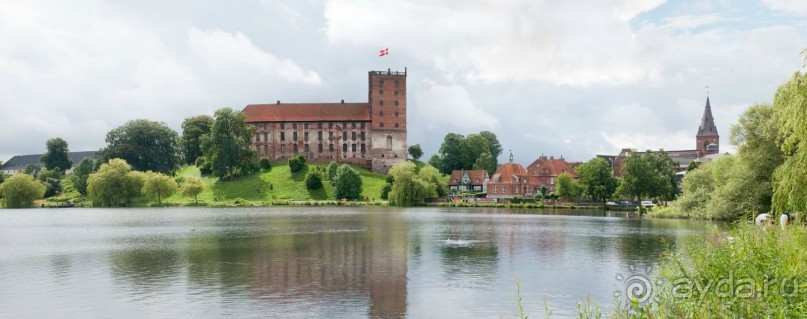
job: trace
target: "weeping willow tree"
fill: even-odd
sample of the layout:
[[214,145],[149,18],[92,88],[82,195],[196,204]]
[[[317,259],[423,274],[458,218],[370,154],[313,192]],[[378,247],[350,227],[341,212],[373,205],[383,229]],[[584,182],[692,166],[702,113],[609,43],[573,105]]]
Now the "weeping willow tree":
[[[774,98],[773,108],[778,121],[778,143],[785,158],[784,163],[776,169],[773,178],[773,209],[777,211],[807,211],[807,147],[804,143],[807,143],[807,72],[796,72],[788,82],[779,87]],[[807,58],[807,49],[801,53]]]
[[392,185],[392,189],[389,194],[389,200],[391,205],[398,206],[414,206],[423,203],[426,198],[432,198],[437,197],[437,189],[438,185],[435,184],[436,177],[439,172],[434,168],[430,166],[424,166],[418,175],[416,165],[411,162],[397,163],[389,170],[389,175],[393,176],[394,181]]

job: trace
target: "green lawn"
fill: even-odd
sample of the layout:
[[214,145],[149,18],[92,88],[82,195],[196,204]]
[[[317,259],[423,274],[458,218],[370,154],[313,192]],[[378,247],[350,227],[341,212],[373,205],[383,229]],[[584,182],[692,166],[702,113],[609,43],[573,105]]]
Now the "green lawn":
[[[178,177],[187,177],[192,176],[201,177],[206,188],[198,197],[199,201],[212,202],[216,199],[220,201],[231,201],[237,199],[252,201],[293,200],[333,200],[333,187],[329,181],[323,181],[324,187],[314,191],[306,189],[304,181],[307,172],[318,167],[325,167],[329,163],[307,163],[303,170],[291,174],[287,163],[273,163],[271,170],[259,172],[230,181],[219,181],[216,177],[206,176],[202,177],[197,167],[193,166],[185,167],[177,173]],[[373,173],[365,169],[354,166],[361,176],[363,183],[363,189],[362,196],[378,200],[382,186],[384,185],[386,176]],[[178,194],[163,200],[167,202],[183,203],[193,200]]]

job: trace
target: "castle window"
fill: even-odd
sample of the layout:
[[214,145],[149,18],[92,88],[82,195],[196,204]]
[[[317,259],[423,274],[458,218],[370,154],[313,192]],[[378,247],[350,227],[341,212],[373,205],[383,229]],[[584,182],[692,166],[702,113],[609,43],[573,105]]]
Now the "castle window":
[[297,123],[293,123],[293,129],[297,129]]
[[394,103],[395,106],[398,106],[399,104],[400,103],[396,100]]
[[263,125],[263,129],[266,130],[267,130],[268,124],[269,123],[264,123]]
[[293,150],[295,154],[298,153],[298,146],[295,142],[295,144],[293,144]]
[[285,128],[285,124],[284,126],[285,123],[280,123],[280,129],[284,129]]
[[364,153],[362,154],[366,153],[366,144],[361,144],[361,153]]
[[382,121],[379,125],[381,125],[379,126],[383,128],[384,127],[384,123]]
[[387,135],[386,140],[386,149],[388,150],[392,150],[392,137],[391,135]]
[[343,152],[347,152],[347,145],[348,144],[344,143],[342,149]]
[[308,129],[309,125],[308,124],[310,123],[306,122],[304,124],[304,128],[307,129]]
[[318,134],[318,140],[321,141],[322,139],[322,132],[321,131],[317,132]]
[[394,83],[395,86],[398,86],[399,82],[398,80],[395,80]]
[[342,140],[344,140],[342,141],[347,140],[347,132],[343,131]]
[[365,132],[362,131],[360,134],[360,139],[363,141],[365,141],[366,137]]
[[395,123],[394,127],[395,125],[395,128],[397,128],[399,127],[399,123]]
[[293,132],[293,140],[296,141],[298,140],[298,136],[297,132]]
[[345,128],[347,128],[347,122],[343,122],[342,126],[343,130]]
[[382,95],[383,95],[383,90],[379,90],[379,94]]
[[360,123],[360,128],[363,129],[365,129],[365,123],[363,122]]
[[352,144],[351,147],[351,151],[355,153],[356,151],[356,144]]
[[286,145],[284,144],[279,145],[281,146],[281,153],[285,153],[286,151]]
[[379,103],[379,105],[384,105],[384,101],[382,100],[380,100]]
[[329,151],[332,152],[334,151],[334,146],[331,142],[329,145]]
[[329,133],[329,140],[333,140],[333,133],[331,130]]
[[304,140],[307,141],[309,140],[309,132],[304,132]]
[[395,111],[397,112],[394,112],[394,116],[397,117],[399,116],[399,112]]
[[354,142],[356,139],[356,132],[352,132],[351,134],[351,138]]
[[285,141],[285,132],[280,132],[280,139],[281,141]]
[[493,187],[493,192],[494,194],[498,193],[498,187],[496,186]]
[[328,128],[331,129],[333,128],[333,124],[335,124],[333,122],[329,122],[328,124]]
[[258,142],[260,141],[260,134],[257,134],[256,132],[255,141]]
[[383,86],[384,82],[384,79],[380,79],[382,80],[379,80],[379,85],[382,86]]
[[383,113],[384,114],[382,109],[379,113],[379,116],[383,117]]
[[266,143],[268,140],[268,135],[267,133],[263,133],[263,138]]
[[269,150],[268,152],[268,145],[264,145],[264,152],[262,153],[267,154],[268,154]]
[[305,152],[309,152],[309,144],[305,144],[304,146]]
[[322,129],[322,122],[318,122],[317,124],[317,128],[320,129]]
[[351,128],[354,129],[356,128],[356,123],[354,122],[351,123]]
[[[396,97],[399,93],[400,92],[396,90],[395,92],[394,90],[394,95],[396,95]],[[396,104],[397,106],[397,101]]]
[[320,143],[318,145],[318,152],[321,153],[323,152],[323,145],[324,144]]

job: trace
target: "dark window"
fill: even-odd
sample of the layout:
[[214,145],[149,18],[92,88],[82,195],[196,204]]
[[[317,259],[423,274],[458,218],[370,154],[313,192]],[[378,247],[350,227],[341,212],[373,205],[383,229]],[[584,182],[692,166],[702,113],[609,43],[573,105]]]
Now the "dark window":
[[263,129],[266,130],[267,128],[268,123],[264,123],[263,125]]
[[383,90],[379,90],[379,94],[382,95],[383,95]]
[[379,116],[383,117],[384,113],[383,114],[383,110],[379,112]]
[[347,122],[343,122],[342,127],[343,129],[347,128]]
[[394,103],[395,106],[398,106],[399,104],[400,103],[396,100]]
[[293,129],[297,129],[297,123],[293,123]]
[[282,129],[286,128],[285,127],[284,123],[280,123],[280,128]]
[[320,130],[318,133],[318,140],[321,141],[322,139],[322,133]]
[[285,141],[285,132],[280,132],[280,139],[281,141]]
[[351,128],[354,129],[356,128],[356,123],[354,122],[351,123]]
[[281,153],[285,153],[286,151],[286,146],[285,144],[281,144]]
[[322,129],[322,122],[318,122],[317,124],[317,128],[320,129]]
[[395,80],[394,83],[395,86],[398,86],[399,82],[398,80]]
[[333,152],[334,150],[334,146],[331,142],[331,144],[329,144],[329,151]]
[[384,101],[382,100],[380,100],[379,103],[380,105],[384,105]]
[[333,138],[333,133],[331,130],[329,133],[329,140],[332,140]]
[[260,140],[260,134],[256,133],[255,140],[257,142],[261,141]]
[[365,128],[365,123],[363,122],[361,123],[360,124],[360,128],[363,129]]
[[354,142],[356,139],[356,132],[352,132],[351,134],[351,138]]
[[263,134],[263,138],[265,142],[268,141],[268,135],[269,134],[265,133]]
[[309,132],[304,132],[304,140],[307,141],[309,140]]
[[333,122],[329,122],[328,124],[328,128],[331,129],[333,128]]
[[361,153],[366,153],[366,144],[361,144]]
[[306,122],[305,124],[304,122],[304,128],[307,129],[308,129],[309,124],[308,126],[309,123]]
[[365,137],[365,132],[361,132],[360,135],[360,139],[363,141],[365,141],[366,135]]
[[343,144],[342,150],[343,152],[347,152],[347,144]]
[[380,124],[380,127],[384,127],[384,123],[382,121]]
[[267,154],[268,152],[268,145],[264,145],[264,154]]
[[379,80],[379,85],[383,86],[384,82],[384,79],[380,79],[382,80]]
[[387,150],[391,150],[392,148],[392,138],[389,134],[386,138],[386,148]]
[[305,144],[304,146],[305,152],[309,152],[309,144]]
[[321,153],[323,152],[323,144],[319,143],[321,144],[318,144],[318,152]]
[[343,140],[347,140],[347,132],[343,132],[342,140],[345,141]]
[[397,129],[399,127],[399,123],[395,123],[394,127],[395,126]]
[[[394,90],[394,95],[396,95],[396,97],[399,93],[400,92],[396,90],[395,92]],[[396,104],[397,106],[397,101]]]
[[394,112],[394,114],[397,118],[399,116],[399,112],[395,111],[397,112]]
[[293,141],[297,141],[298,140],[298,136],[297,132],[293,132]]
[[298,152],[298,146],[295,142],[295,144],[293,144],[293,148],[295,154],[296,153]]
[[356,144],[352,144],[351,151],[355,153],[356,151]]

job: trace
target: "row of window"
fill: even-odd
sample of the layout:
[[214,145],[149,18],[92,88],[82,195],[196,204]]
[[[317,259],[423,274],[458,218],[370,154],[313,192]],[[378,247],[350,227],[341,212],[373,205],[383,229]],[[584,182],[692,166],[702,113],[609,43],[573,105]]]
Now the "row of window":
[[[285,154],[287,150],[286,148],[286,144],[280,144],[280,153]],[[319,153],[322,153],[324,148],[324,144],[319,143],[321,144],[317,144],[317,149]],[[361,154],[362,153],[366,153],[366,144],[359,144]],[[351,152],[357,152],[357,144],[356,143],[350,145]],[[268,154],[269,150],[268,145],[263,145],[263,154]],[[342,146],[342,152],[348,152],[348,144],[344,143]],[[334,152],[334,144],[328,144],[328,152]],[[297,144],[292,144],[293,148],[293,153],[297,153],[299,152]],[[304,152],[310,152],[309,144],[304,144]],[[256,151],[260,152],[262,147],[258,146]]]
[[[384,113],[382,109],[380,112],[379,110],[379,116],[383,117],[384,115]],[[394,114],[395,117],[398,117],[399,116],[399,112],[397,111],[395,111]]]
[[[379,105],[383,105],[382,106],[384,105],[384,100],[379,100]],[[395,106],[399,106],[399,101],[395,100],[394,103]]]
[[[360,132],[359,137],[361,141],[366,141],[366,132]],[[357,139],[357,132],[350,132],[351,140],[356,141]],[[280,132],[280,140],[285,142],[286,138],[286,132]],[[298,138],[298,132],[292,132],[292,140],[297,142]],[[323,138],[323,132],[317,132],[317,140],[322,142]],[[348,140],[348,132],[342,132],[342,140],[344,141]],[[328,135],[328,140],[333,140],[335,134],[331,131]],[[309,141],[309,132],[304,132],[304,141]],[[268,133],[263,133],[263,141],[268,143]],[[261,134],[256,134],[256,142],[261,142]]]
[[[380,90],[379,91],[379,95],[383,95],[384,94],[384,90],[382,89]],[[394,93],[395,96],[399,95],[399,91],[397,90],[395,90]]]
[[[384,126],[385,128],[385,125],[382,121],[381,123],[380,121],[379,126],[383,128]],[[394,127],[397,128],[399,128],[399,123],[394,123]]]
[[[342,122],[342,128],[348,128],[349,125],[353,129],[359,128],[364,129],[366,125],[366,122],[358,122],[358,126],[356,122]],[[302,128],[307,129],[312,128],[316,126],[317,129],[323,129],[325,123],[321,122],[311,123],[307,122],[303,122]],[[255,123],[256,129],[268,130],[268,123]],[[334,122],[327,122],[327,128],[332,129],[334,128],[334,125],[339,125]],[[298,129],[298,122],[291,122],[291,129]],[[288,123],[282,122],[280,124],[280,129],[285,129]]]

